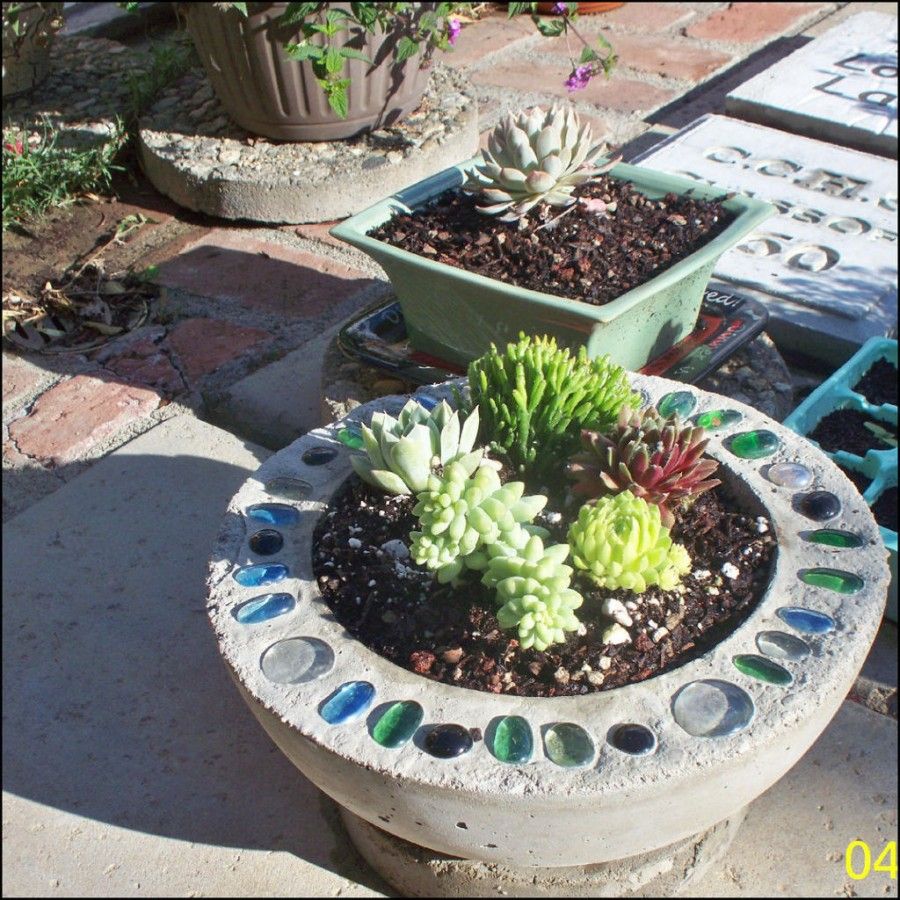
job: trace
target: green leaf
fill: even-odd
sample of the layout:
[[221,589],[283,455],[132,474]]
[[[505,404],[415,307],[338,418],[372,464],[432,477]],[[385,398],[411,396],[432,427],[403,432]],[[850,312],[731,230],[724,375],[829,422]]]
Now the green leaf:
[[367,63],[369,66],[374,65],[374,63],[371,59],[361,52],[352,48],[344,47],[339,51],[341,56],[348,59],[357,59]]
[[350,83],[349,79],[332,82],[325,82],[326,87],[323,86],[326,91],[327,98],[330,108],[341,118],[346,118],[349,110],[349,99],[347,93],[347,89]]
[[507,4],[508,10],[508,16],[510,18],[530,10],[531,3],[527,2],[511,2]]
[[[233,2],[229,5],[238,12],[245,18],[249,17],[248,16],[247,2]],[[133,5],[137,8],[137,2]]]
[[337,74],[342,70],[344,63],[344,58],[338,50],[330,46],[325,50],[324,61],[325,68],[328,74]]
[[535,24],[539,32],[546,37],[555,37],[561,35],[565,28],[565,22],[561,19],[546,21],[538,19]]
[[372,3],[360,2],[353,2],[351,5],[352,14],[356,19],[367,31],[371,31],[378,18],[378,10],[374,7]]
[[582,52],[579,58],[579,64],[584,64],[592,62],[599,58],[597,53],[591,47],[585,47]]
[[402,62],[417,54],[419,50],[419,43],[407,36],[403,36],[398,43],[396,57],[398,62]]
[[287,44],[284,49],[286,54],[290,59],[298,61],[313,60],[318,60],[323,58],[325,52],[322,47],[310,43],[305,40],[297,44]]
[[302,21],[308,16],[316,13],[323,4],[315,2],[292,2],[287,4],[285,11],[278,19],[278,24],[282,26],[295,24]]

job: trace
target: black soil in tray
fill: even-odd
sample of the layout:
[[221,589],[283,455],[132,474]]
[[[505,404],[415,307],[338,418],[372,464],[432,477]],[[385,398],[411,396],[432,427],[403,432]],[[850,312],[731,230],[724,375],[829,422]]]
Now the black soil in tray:
[[853,387],[854,391],[863,395],[872,405],[892,404],[896,406],[898,401],[898,381],[897,368],[887,360],[881,359],[874,363],[859,382]]
[[717,202],[670,195],[651,201],[626,182],[604,176],[575,190],[573,196],[617,204],[615,212],[597,216],[578,203],[549,228],[539,227],[560,214],[561,210],[543,205],[527,214],[527,227],[520,230],[516,223],[504,223],[477,211],[474,198],[456,190],[446,192],[426,209],[410,214],[399,214],[369,233],[373,237],[426,258],[522,287],[601,306],[638,286],[705,245],[728,226],[734,217]]
[[[684,594],[652,588],[640,596],[627,591],[601,591],[577,573],[572,584],[586,599],[576,614],[586,627],[585,635],[570,634],[565,644],[551,646],[546,652],[520,648],[514,631],[502,631],[495,618],[493,592],[481,585],[476,572],[459,588],[441,585],[427,572],[407,559],[398,560],[380,547],[390,540],[407,542],[416,521],[411,512],[413,499],[385,495],[352,476],[337,494],[315,530],[313,550],[314,571],[325,602],[349,633],[395,664],[443,683],[486,691],[531,696],[578,695],[646,679],[701,655],[736,628],[752,610],[768,583],[776,545],[766,520],[743,512],[724,485],[701,496],[675,525],[673,536],[687,547],[693,561],[692,573],[683,578]],[[600,603],[609,595],[640,606],[631,613],[633,643],[615,646],[601,641],[602,630],[611,623],[600,614]],[[539,521],[552,531],[552,542],[563,541],[571,517],[567,515],[555,525]]]
[[871,483],[871,478],[858,471],[839,464],[841,470],[855,486],[861,495],[866,491]]
[[876,502],[872,506],[872,511],[878,524],[896,532],[898,527],[897,510],[898,488],[894,486],[883,491]]
[[883,450],[889,449],[891,445],[866,426],[867,423],[882,429],[896,437],[897,431],[896,426],[881,420],[876,420],[862,411],[850,409],[838,409],[822,418],[808,437],[817,442],[826,452],[836,452],[840,450],[863,457],[869,449]]

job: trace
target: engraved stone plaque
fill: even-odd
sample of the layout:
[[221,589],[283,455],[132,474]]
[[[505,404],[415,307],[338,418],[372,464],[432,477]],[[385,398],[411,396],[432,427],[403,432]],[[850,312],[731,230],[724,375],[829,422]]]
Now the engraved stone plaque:
[[780,212],[721,258],[715,270],[716,277],[761,291],[770,315],[768,331],[777,340],[793,343],[812,333],[826,339],[808,346],[809,353],[833,361],[844,359],[870,336],[890,334],[897,324],[897,170],[894,161],[720,116],[705,116],[659,144],[634,161],[646,166],[773,202]]
[[896,156],[898,143],[898,38],[897,17],[866,11],[848,19],[733,90],[727,97],[726,111],[731,115],[872,152]]

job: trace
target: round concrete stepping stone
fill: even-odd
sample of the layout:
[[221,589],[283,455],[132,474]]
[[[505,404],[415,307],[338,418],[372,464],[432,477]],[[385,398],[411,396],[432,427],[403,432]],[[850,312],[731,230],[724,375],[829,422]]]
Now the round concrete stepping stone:
[[192,70],[165,91],[140,122],[139,149],[144,171],[157,189],[185,207],[219,217],[271,223],[305,223],[335,220],[358,212],[381,199],[474,155],[478,145],[477,104],[466,76],[438,63],[433,67],[430,85],[419,108],[395,126],[343,141],[305,142],[274,142],[250,134],[231,122],[213,93],[202,70]]

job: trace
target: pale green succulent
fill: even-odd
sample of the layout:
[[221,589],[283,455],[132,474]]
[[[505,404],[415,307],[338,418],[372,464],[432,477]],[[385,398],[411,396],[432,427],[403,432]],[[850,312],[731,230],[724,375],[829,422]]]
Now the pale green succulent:
[[565,641],[565,631],[577,631],[581,624],[573,612],[583,603],[583,597],[569,586],[573,568],[564,564],[569,552],[568,544],[560,544],[545,548],[540,537],[532,536],[517,555],[493,558],[482,580],[487,585],[496,587],[498,603],[502,604],[496,615],[502,628],[517,628],[520,647],[543,651],[551,644]]
[[437,571],[439,581],[445,583],[455,579],[465,567],[478,570],[486,568],[491,558],[500,555],[509,555],[526,544],[530,532],[544,530],[528,525],[545,505],[547,498],[540,495],[523,497],[524,483],[512,482],[502,485],[496,469],[486,463],[476,469],[477,462],[467,457],[447,464],[441,475],[429,475],[426,490],[420,492],[413,513],[418,517],[421,530],[411,532],[411,556],[417,562]]
[[478,211],[490,215],[501,215],[501,221],[513,221],[522,217],[537,204],[543,202],[556,207],[569,206],[575,200],[571,195],[574,188],[608,170],[615,162],[595,166],[601,148],[593,146],[590,124],[582,124],[574,110],[554,105],[547,113],[537,107],[516,117],[508,113],[489,135],[488,146],[482,153],[483,161],[471,171],[463,189],[478,194],[479,201]]
[[353,455],[350,460],[355,471],[363,480],[391,494],[418,493],[426,488],[429,476],[437,465],[445,465],[458,459],[467,459],[474,469],[482,459],[483,449],[473,450],[479,427],[478,407],[474,408],[461,426],[459,415],[443,400],[430,411],[414,400],[408,400],[396,419],[384,412],[373,413],[370,427],[363,424],[361,428],[366,455]]
[[671,590],[679,584],[682,576],[690,570],[691,560],[685,548],[671,540],[669,529],[662,525],[660,509],[627,491],[581,506],[577,520],[569,529],[568,540],[575,566],[586,571],[591,579],[604,588],[612,590],[623,588],[640,593],[652,585],[658,585],[665,590]]

